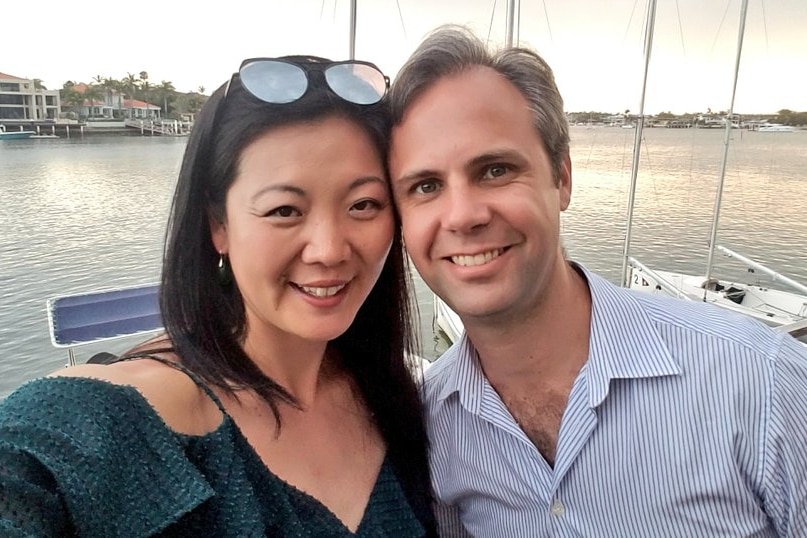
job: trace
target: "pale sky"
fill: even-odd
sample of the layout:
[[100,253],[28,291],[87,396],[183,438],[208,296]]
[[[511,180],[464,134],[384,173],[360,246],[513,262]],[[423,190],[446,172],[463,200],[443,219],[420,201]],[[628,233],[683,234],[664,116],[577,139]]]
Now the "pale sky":
[[[0,1],[4,45],[0,54],[0,73],[42,80],[49,89],[59,89],[66,80],[90,83],[95,75],[119,79],[146,70],[153,85],[169,79],[180,92],[204,87],[207,94],[226,81],[245,57],[311,54],[346,60],[349,52],[349,0],[221,0],[209,2],[180,0],[146,0],[67,4],[62,0]],[[520,0],[518,34],[521,43],[539,51],[553,68],[568,111],[638,112],[644,63],[642,52],[647,0]],[[646,114],[668,111],[677,113],[727,110],[730,103],[741,6],[741,0],[659,0],[645,102]],[[750,0],[734,111],[740,113],[773,113],[782,108],[807,112],[807,0]],[[467,24],[496,44],[504,43],[507,0],[358,0],[356,57],[374,62],[392,78],[426,32],[443,23]]]

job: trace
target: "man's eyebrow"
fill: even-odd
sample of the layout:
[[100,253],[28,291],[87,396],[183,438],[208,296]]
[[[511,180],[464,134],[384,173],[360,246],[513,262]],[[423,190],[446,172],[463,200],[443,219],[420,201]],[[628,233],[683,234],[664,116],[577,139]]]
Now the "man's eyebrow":
[[410,183],[419,180],[428,178],[432,178],[436,177],[440,175],[438,171],[434,170],[425,169],[423,170],[418,170],[403,175],[397,178],[393,179],[393,183],[397,184],[402,183]]
[[[468,169],[472,169],[484,165],[503,160],[508,161],[514,161],[523,160],[523,157],[516,151],[508,149],[503,149],[485,152],[472,158],[464,164],[463,168]],[[424,169],[413,171],[393,179],[393,184],[407,184],[418,180],[441,177],[442,173],[435,169]]]
[[487,152],[470,159],[465,166],[467,168],[474,168],[485,164],[489,164],[493,162],[504,160],[508,161],[513,160],[521,160],[519,153],[515,151],[506,149],[496,150]]

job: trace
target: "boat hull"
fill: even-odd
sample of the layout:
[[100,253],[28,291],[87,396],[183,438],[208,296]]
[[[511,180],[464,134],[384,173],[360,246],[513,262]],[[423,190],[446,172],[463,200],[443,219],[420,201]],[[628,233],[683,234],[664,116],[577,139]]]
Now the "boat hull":
[[807,319],[807,298],[803,295],[777,290],[754,284],[749,284],[716,279],[707,279],[702,275],[690,275],[672,272],[654,270],[652,275],[638,267],[631,267],[630,284],[631,289],[652,293],[671,294],[657,278],[663,279],[670,286],[679,292],[682,298],[701,301],[714,304],[728,310],[750,316],[770,326],[776,327],[792,324]]
[[36,134],[34,131],[14,131],[12,132],[0,132],[0,140],[12,140],[27,139]]

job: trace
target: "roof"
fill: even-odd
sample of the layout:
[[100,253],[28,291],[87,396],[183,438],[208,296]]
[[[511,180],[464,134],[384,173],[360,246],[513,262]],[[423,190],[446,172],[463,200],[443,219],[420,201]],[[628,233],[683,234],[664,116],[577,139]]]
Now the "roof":
[[160,107],[149,103],[137,100],[133,100],[125,99],[123,103],[124,108],[143,108],[155,110],[159,110]]
[[31,79],[29,79],[23,78],[7,74],[0,72],[0,79],[7,80],[15,80],[26,81]]

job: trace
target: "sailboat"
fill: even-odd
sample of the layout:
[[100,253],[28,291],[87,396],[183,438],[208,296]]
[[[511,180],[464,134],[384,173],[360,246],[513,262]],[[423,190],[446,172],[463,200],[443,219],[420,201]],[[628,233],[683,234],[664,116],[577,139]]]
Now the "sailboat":
[[[691,275],[651,269],[629,255],[630,233],[626,233],[623,267],[624,285],[630,288],[653,293],[661,293],[687,300],[698,300],[714,304],[726,309],[747,315],[774,327],[797,327],[802,322],[807,321],[807,287],[755,261],[745,257],[717,243],[717,235],[732,123],[729,119],[733,113],[748,4],[748,0],[743,0],[740,20],[731,103],[726,115],[723,154],[714,208],[706,271],[705,275]],[[759,271],[788,286],[795,291],[781,291],[759,284],[736,282],[719,279],[712,276],[713,259],[716,250],[745,264],[750,272]],[[637,163],[638,151],[634,155],[634,170]],[[630,212],[627,229],[630,230]]]

